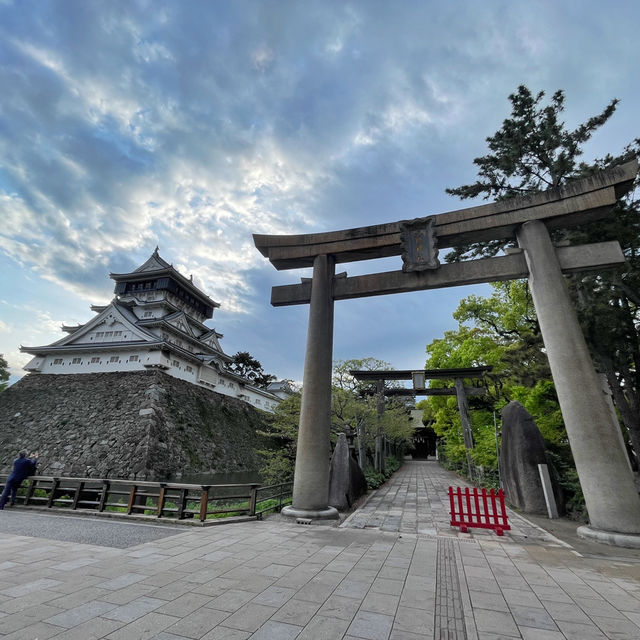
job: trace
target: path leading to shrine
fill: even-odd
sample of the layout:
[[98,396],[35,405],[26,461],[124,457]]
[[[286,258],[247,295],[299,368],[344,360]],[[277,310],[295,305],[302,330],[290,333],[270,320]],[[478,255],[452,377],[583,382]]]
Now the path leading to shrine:
[[[461,482],[435,462],[410,462],[340,526],[301,525],[280,516],[257,522],[189,530],[124,549],[0,533],[0,638],[14,640],[30,638],[137,640],[227,639],[376,640],[409,640],[443,638],[494,640],[505,638],[545,639],[640,638],[640,554],[636,551],[606,548],[593,542],[583,554],[512,513],[512,530],[501,539],[491,532],[474,530],[466,535],[448,527],[446,487]],[[18,510],[1,512],[0,518],[15,518]]]

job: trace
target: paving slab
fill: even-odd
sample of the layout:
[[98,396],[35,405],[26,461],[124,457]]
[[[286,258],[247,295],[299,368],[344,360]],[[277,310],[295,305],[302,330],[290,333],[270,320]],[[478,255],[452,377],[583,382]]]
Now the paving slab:
[[[567,525],[509,512],[512,529],[500,538],[491,531],[471,529],[466,535],[449,526],[447,486],[466,486],[462,480],[433,461],[409,462],[338,526],[325,522],[301,525],[281,516],[211,528],[156,532],[141,541],[137,522],[128,541],[127,523],[121,523],[112,547],[106,538],[93,545],[75,540],[83,535],[68,532],[66,539],[46,538],[66,527],[84,526],[66,515],[60,525],[29,523],[22,529],[20,511],[0,512],[0,635],[0,639],[118,640],[253,639],[350,640],[410,640],[442,638],[465,640],[495,640],[513,637],[534,640],[640,639],[640,552],[575,541]],[[27,514],[32,518],[58,516]]]

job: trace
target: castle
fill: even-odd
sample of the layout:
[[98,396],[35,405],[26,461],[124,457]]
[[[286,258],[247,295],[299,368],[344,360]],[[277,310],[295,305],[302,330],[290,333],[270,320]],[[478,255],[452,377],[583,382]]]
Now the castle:
[[186,278],[159,256],[157,247],[148,260],[132,272],[109,275],[115,282],[115,298],[106,306],[91,306],[97,315],[86,324],[61,327],[69,335],[49,345],[32,347],[23,345],[20,350],[35,356],[23,369],[33,374],[70,374],[138,371],[156,369],[196,385],[214,390],[218,393],[237,398],[259,409],[271,411],[289,391],[286,383],[272,383],[271,390],[260,389],[228,369],[233,359],[224,353],[219,342],[223,335],[204,325],[205,320],[212,318],[214,309],[221,306],[194,285],[192,278]]

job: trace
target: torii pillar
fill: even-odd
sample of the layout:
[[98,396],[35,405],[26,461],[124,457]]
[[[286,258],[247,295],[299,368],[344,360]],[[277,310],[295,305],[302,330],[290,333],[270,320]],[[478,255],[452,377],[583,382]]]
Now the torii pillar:
[[[529,284],[570,444],[584,495],[591,527],[579,527],[579,535],[622,546],[638,546],[637,535],[640,530],[640,498],[630,473],[626,452],[621,445],[616,425],[612,424],[611,413],[594,367],[552,243],[544,223],[539,220],[532,220],[522,225],[517,232],[518,244],[524,251],[529,273]],[[634,534],[635,541],[628,539],[629,545],[624,544],[624,534]]]
[[331,386],[334,306],[333,295],[333,281],[335,270],[335,262],[331,256],[317,255],[314,260],[303,381],[303,385],[297,447],[292,505],[281,509],[284,515],[299,518],[322,519],[336,519],[340,516],[334,507],[328,506],[329,494],[331,404]]

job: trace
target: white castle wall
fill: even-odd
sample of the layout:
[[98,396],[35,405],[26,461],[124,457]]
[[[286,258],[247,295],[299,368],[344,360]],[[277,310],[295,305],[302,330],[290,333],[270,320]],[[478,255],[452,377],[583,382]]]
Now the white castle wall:
[[221,394],[240,399],[257,408],[271,412],[278,403],[271,395],[250,387],[241,385],[236,381],[221,374],[214,368],[187,361],[174,354],[167,358],[159,351],[144,352],[136,351],[125,351],[115,352],[111,351],[102,355],[91,353],[75,353],[71,355],[48,355],[44,357],[37,357],[28,363],[25,369],[33,373],[60,374],[70,374],[139,371],[157,367],[163,369],[168,374],[196,385],[212,389]]

